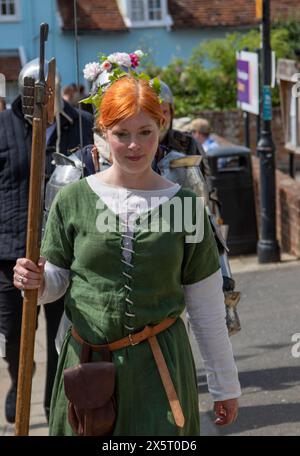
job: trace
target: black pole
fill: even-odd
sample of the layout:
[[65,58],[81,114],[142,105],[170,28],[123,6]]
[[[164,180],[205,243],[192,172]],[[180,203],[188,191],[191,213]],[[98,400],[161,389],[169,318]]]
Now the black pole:
[[244,125],[244,141],[245,147],[250,148],[250,116],[248,112],[247,111],[243,111]]
[[275,174],[275,147],[272,138],[271,124],[272,114],[271,87],[271,56],[270,33],[270,0],[263,0],[262,38],[263,70],[263,123],[260,138],[257,147],[257,154],[260,159],[260,237],[257,247],[258,259],[260,263],[267,263],[280,261],[280,251],[278,242],[276,238],[276,197]]
[[290,177],[295,178],[295,162],[294,158],[295,158],[294,152],[290,152],[289,155],[289,173]]
[[[75,50],[76,72],[76,79],[78,91],[79,91],[79,83],[80,79],[79,74],[79,42],[78,29],[77,8],[77,0],[73,0],[74,22],[75,44]],[[83,136],[82,115],[82,109],[80,101],[78,104],[79,122],[79,132],[80,148],[81,154],[82,156],[83,142]]]

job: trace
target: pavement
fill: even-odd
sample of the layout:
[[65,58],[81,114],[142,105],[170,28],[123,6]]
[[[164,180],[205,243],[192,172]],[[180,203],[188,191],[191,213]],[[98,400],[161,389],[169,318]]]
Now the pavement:
[[[300,402],[299,398],[300,382],[300,345],[297,350],[295,343],[292,339],[297,333],[300,341],[299,283],[300,279],[300,261],[288,255],[282,255],[282,263],[259,265],[256,257],[245,257],[233,258],[230,263],[236,283],[236,289],[241,291],[242,295],[238,308],[242,330],[231,338],[242,390],[238,419],[233,425],[221,428],[213,425],[212,401],[207,389],[205,376],[199,358],[196,363],[198,368],[199,400],[202,418],[201,436],[300,436]],[[196,357],[197,347],[192,343]]]
[[[196,363],[198,377],[201,424],[201,435],[206,436],[262,436],[283,436],[300,435],[300,403],[299,398],[300,376],[300,359],[292,357],[292,348],[295,343],[292,339],[293,334],[300,333],[299,302],[300,260],[287,255],[282,255],[281,262],[262,265],[258,263],[256,256],[242,256],[230,258],[230,263],[236,283],[236,290],[241,291],[242,295],[238,308],[242,330],[231,338],[243,393],[240,399],[240,408],[238,420],[230,427],[220,428],[213,425],[212,400],[207,391],[206,381],[198,349],[191,333],[191,341]],[[29,436],[48,436],[48,429],[43,408],[43,394],[45,381],[46,347],[44,313],[40,312],[39,325],[36,335],[35,357],[37,368],[33,379],[30,428]],[[10,436],[14,434],[14,426],[7,423],[4,416],[4,408],[5,396],[10,384],[5,362],[0,357],[0,436]]]
[[[46,365],[46,337],[44,312],[42,311],[39,316],[38,327],[36,334],[35,352],[36,370],[33,378],[32,387],[31,407],[30,426],[29,436],[48,436],[48,427],[43,408],[43,398],[45,381]],[[14,425],[7,423],[5,419],[4,407],[6,394],[10,386],[10,381],[5,362],[0,357],[0,436],[10,436],[14,435]]]

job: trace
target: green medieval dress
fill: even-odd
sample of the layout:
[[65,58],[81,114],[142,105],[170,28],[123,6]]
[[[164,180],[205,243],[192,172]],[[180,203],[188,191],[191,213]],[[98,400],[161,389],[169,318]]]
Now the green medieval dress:
[[[217,249],[206,212],[204,211],[204,237],[200,242],[187,243],[185,238],[188,233],[184,227],[180,230],[174,228],[174,212],[170,220],[171,230],[153,232],[141,228],[152,214],[152,210],[139,217],[140,226],[135,231],[133,237],[133,252],[131,264],[124,262],[122,255],[122,233],[120,229],[99,232],[99,223],[105,219],[119,222],[118,218],[89,186],[85,178],[62,189],[57,196],[52,206],[46,228],[42,246],[42,254],[52,264],[70,270],[70,283],[65,298],[66,314],[82,338],[93,344],[101,344],[115,341],[129,334],[143,329],[145,325],[154,325],[169,317],[180,317],[185,307],[183,285],[193,284],[211,275],[219,269],[219,261]],[[185,417],[185,426],[179,429],[175,423],[166,394],[148,341],[112,352],[116,369],[117,418],[114,432],[115,436],[199,436],[199,415],[197,385],[195,367],[187,333],[182,319],[178,318],[174,324],[156,336],[164,356]],[[57,372],[52,395],[50,418],[50,435],[73,435],[67,416],[67,401],[64,390],[63,370],[79,363],[81,347],[68,331],[60,353]],[[196,195],[189,190],[181,188],[172,198],[159,206],[157,218],[160,222],[164,210],[171,206],[175,199],[180,200],[183,208],[187,199],[193,202],[193,216],[195,221],[195,207]],[[93,361],[99,360],[99,353],[93,352]]]

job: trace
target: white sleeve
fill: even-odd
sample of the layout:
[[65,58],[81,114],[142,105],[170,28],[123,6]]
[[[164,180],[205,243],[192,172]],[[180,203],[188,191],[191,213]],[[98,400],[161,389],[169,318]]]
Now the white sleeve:
[[38,305],[50,303],[57,300],[64,295],[69,285],[70,281],[70,270],[59,267],[47,261],[46,260],[44,272],[45,282],[45,287],[42,295],[38,299]]
[[196,283],[184,286],[185,300],[187,308],[187,318],[190,323],[201,353],[207,377],[209,391],[215,401],[237,398],[241,393],[237,370],[233,355],[232,346],[228,334],[226,323],[226,316],[224,300],[224,295],[222,289],[223,280],[220,269],[218,271],[206,278]]

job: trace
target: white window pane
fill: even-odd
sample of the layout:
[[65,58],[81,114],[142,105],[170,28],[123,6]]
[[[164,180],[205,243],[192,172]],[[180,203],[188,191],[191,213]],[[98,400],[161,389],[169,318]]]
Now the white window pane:
[[132,21],[143,21],[145,20],[144,7],[144,2],[141,0],[132,0],[131,3],[131,9]]
[[160,10],[149,10],[149,19],[152,20],[160,20],[162,19],[162,15]]
[[148,0],[149,19],[152,20],[161,20],[162,18],[162,9],[161,0]]

